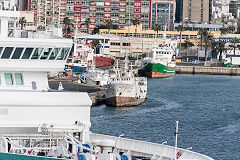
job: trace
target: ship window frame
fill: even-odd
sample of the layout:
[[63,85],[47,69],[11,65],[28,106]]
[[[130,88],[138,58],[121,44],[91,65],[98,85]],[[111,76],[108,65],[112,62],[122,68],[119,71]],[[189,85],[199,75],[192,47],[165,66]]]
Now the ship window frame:
[[[12,73],[4,73],[5,84],[8,86],[14,85],[14,82]],[[9,82],[6,76],[6,75],[9,75],[12,76],[8,79],[12,81],[9,81],[12,83],[7,83]]]
[[[20,59],[30,59],[30,58],[35,50],[35,48],[31,47],[25,47],[25,48],[22,54]],[[32,49],[32,50],[28,58],[23,58],[23,56],[24,56],[27,49]]]
[[[58,48],[53,48],[53,49],[51,53],[48,58],[48,60],[57,60],[56,59],[61,49],[60,47]],[[52,56],[53,52],[55,49],[59,49],[55,57],[52,58],[54,59],[51,59],[51,54]]]
[[[5,48],[6,47],[0,47],[0,56],[1,58],[3,52]],[[2,48],[2,49],[1,50],[1,48]]]
[[[20,59],[22,55],[23,51],[25,51],[25,48],[23,47],[15,47],[15,48],[10,58],[11,59]],[[15,56],[15,51],[18,49],[22,49],[22,50],[19,57],[17,58],[13,58],[14,54]]]
[[57,55],[54,60],[58,60],[57,59],[63,48],[60,48],[60,49]]
[[[23,77],[22,73],[14,73],[14,75],[15,85],[19,86],[24,85]],[[19,81],[17,81],[16,75],[20,75],[20,84],[18,83]]]
[[[53,50],[53,48],[44,48],[43,51],[40,56],[39,59],[43,60],[47,60],[49,56],[49,54],[50,56]],[[45,50],[46,49],[50,49],[50,50],[47,55],[46,58],[43,58]]]
[[[14,47],[5,47],[4,50],[1,55],[1,59],[9,59],[12,53],[14,49]],[[11,51],[9,50],[11,53],[9,54],[10,53],[6,53],[5,57],[6,56],[5,58],[3,57],[6,50],[8,49],[12,49],[11,48],[13,49]]]
[[[68,57],[66,55],[68,55],[68,53],[70,52],[70,48],[67,47],[67,48],[61,48],[60,52],[59,52],[57,57],[56,60],[65,60],[64,58]],[[63,56],[60,55],[62,54],[62,51],[63,49],[66,49],[67,51],[63,53]],[[61,57],[60,57],[61,56]]]
[[71,48],[66,48],[68,49],[67,53],[64,58],[63,60],[66,60],[69,55],[71,51]]
[[[41,47],[37,48],[39,47],[35,48],[34,53],[33,51],[30,59],[33,60],[38,60],[42,54],[44,50],[45,49]],[[35,59],[34,54],[37,49],[43,49],[41,50],[40,50],[40,54],[37,55]]]

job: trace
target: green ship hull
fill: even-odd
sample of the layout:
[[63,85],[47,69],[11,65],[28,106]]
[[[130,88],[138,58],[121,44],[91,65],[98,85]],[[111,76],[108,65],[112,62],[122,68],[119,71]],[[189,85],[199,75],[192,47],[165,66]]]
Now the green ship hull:
[[144,66],[143,71],[145,75],[145,76],[154,78],[163,77],[167,77],[175,75],[175,67],[171,67],[158,63],[149,63]]
[[0,153],[0,160],[65,160],[67,159],[55,158],[46,157],[34,156],[22,155],[18,154],[2,153]]

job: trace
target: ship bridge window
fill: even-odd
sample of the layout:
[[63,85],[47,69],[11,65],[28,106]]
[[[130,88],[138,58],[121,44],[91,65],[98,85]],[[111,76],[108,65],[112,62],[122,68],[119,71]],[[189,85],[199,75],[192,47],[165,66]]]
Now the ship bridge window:
[[38,59],[41,54],[43,50],[43,48],[36,48],[31,58],[32,59]]
[[60,50],[60,48],[54,48],[49,58],[49,60],[54,60],[58,54]]
[[21,56],[22,52],[24,48],[16,48],[11,58],[12,59],[19,59]]
[[62,48],[59,55],[58,54],[57,60],[62,60],[66,59],[69,49],[70,48]]
[[13,85],[13,78],[11,73],[4,73],[5,81],[6,85]]
[[47,59],[52,50],[52,48],[45,48],[42,55],[40,59]]
[[1,57],[1,58],[6,59],[10,58],[11,54],[13,50],[13,47],[6,47]]
[[14,76],[16,85],[23,85],[23,83],[22,74],[20,73],[14,73]]
[[33,48],[26,48],[23,55],[21,59],[29,59],[33,51]]
[[3,47],[0,47],[0,55],[3,49]]

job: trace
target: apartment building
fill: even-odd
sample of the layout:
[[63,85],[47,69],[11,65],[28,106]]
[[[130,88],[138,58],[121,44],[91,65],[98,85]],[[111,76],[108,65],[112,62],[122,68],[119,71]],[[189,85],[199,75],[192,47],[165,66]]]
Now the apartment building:
[[[30,10],[33,11],[35,16],[34,19],[38,26],[47,26],[56,25],[60,23],[63,27],[63,18],[68,17],[73,25],[74,25],[73,29],[78,28],[82,32],[88,32],[90,33],[98,26],[106,24],[110,21],[120,29],[124,28],[125,26],[132,25],[132,20],[138,19],[141,22],[143,29],[147,29],[152,28],[158,23],[164,27],[167,23],[167,27],[170,31],[173,27],[173,23],[175,19],[175,0],[25,0],[24,6]],[[84,25],[87,18],[90,18],[91,22],[88,26]],[[26,3],[30,3],[29,7]],[[151,10],[154,8],[154,11]],[[164,11],[164,13],[161,12]]]
[[211,16],[210,12],[212,3],[212,0],[176,0],[177,4],[176,11],[176,20],[177,22],[190,23],[209,23],[209,19]]
[[150,25],[152,29],[153,27],[154,29],[155,25],[159,25],[162,29],[166,28],[168,30],[173,30],[174,26],[175,16],[175,10],[176,4],[175,0],[151,0],[151,4],[150,11],[151,9],[150,16]]

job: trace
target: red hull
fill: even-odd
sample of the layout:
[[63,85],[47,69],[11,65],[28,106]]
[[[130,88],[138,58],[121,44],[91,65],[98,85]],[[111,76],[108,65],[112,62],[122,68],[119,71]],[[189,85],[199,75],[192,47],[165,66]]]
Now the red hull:
[[112,66],[115,60],[111,58],[101,57],[94,57],[96,68],[102,68]]
[[108,105],[119,107],[125,107],[136,106],[144,102],[145,100],[145,98],[141,98],[139,99],[131,97],[125,97],[115,96],[117,97],[112,97],[107,99],[106,102],[107,106]]
[[171,74],[156,72],[145,72],[145,75],[148,77],[154,78],[158,78],[169,77],[174,75],[176,74]]

